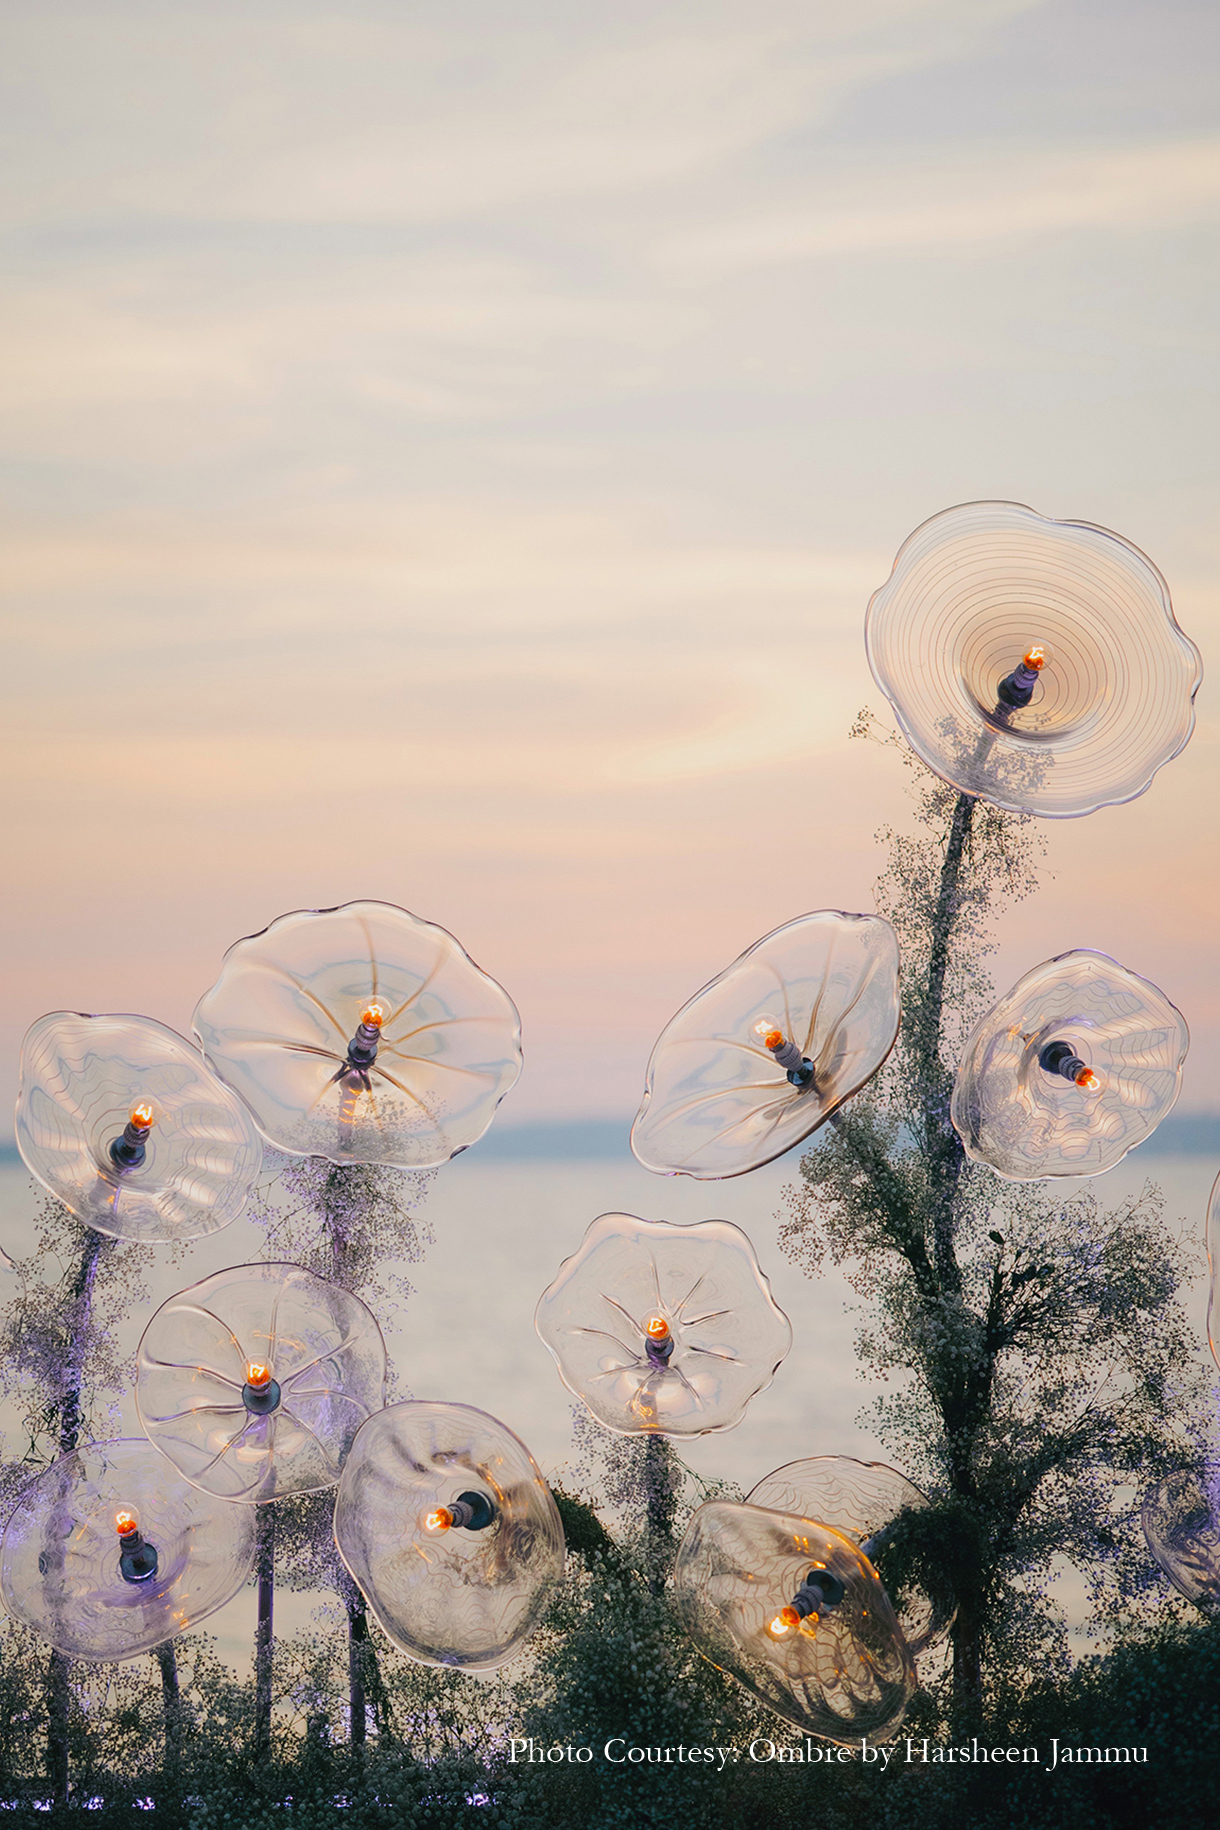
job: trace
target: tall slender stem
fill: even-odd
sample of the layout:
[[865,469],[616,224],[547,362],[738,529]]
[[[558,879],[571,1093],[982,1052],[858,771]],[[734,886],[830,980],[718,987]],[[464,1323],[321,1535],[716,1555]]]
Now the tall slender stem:
[[673,1451],[664,1437],[653,1435],[648,1438],[645,1448],[646,1537],[647,1578],[650,1592],[658,1596],[663,1592],[667,1578],[677,1497],[672,1464]]
[[269,1502],[259,1506],[257,1522],[256,1572],[258,1585],[258,1610],[255,1640],[255,1702],[254,1753],[257,1761],[269,1759],[271,1747],[272,1671],[274,1581],[275,1520],[274,1504]]
[[[348,1624],[349,1707],[350,1741],[353,1752],[358,1754],[365,1744],[367,1733],[367,1704],[370,1688],[376,1695],[380,1689],[375,1649],[369,1637],[367,1609],[363,1596],[353,1582],[348,1582],[341,1587]],[[335,1166],[325,1181],[324,1214],[330,1251],[330,1268],[333,1281],[346,1289],[350,1284],[349,1257],[350,1241],[344,1218],[350,1211],[353,1178],[361,1172],[357,1168]]]
[[179,1677],[174,1646],[171,1640],[157,1648],[154,1654],[159,1664],[162,1684],[164,1735],[163,1771],[166,1783],[170,1790],[176,1790],[180,1776],[182,1737],[181,1702]]
[[[76,1272],[69,1289],[66,1319],[68,1340],[64,1379],[58,1403],[58,1446],[61,1456],[72,1454],[78,1445],[83,1424],[83,1371],[89,1319],[98,1263],[104,1248],[113,1242],[87,1227]],[[48,1660],[47,1765],[55,1805],[67,1804],[69,1785],[68,1727],[70,1704],[70,1659],[55,1649]]]

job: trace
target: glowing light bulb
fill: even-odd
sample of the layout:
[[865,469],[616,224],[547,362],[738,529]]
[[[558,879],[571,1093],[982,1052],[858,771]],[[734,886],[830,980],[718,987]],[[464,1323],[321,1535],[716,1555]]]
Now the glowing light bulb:
[[769,1624],[768,1630],[776,1637],[781,1637],[800,1625],[801,1617],[793,1606],[789,1605],[782,1608]]
[[143,1100],[134,1105],[131,1109],[129,1116],[129,1124],[134,1130],[145,1131],[150,1130],[155,1121],[155,1109],[151,1101]]
[[648,1318],[645,1324],[645,1330],[650,1339],[660,1343],[669,1337],[670,1331],[668,1324],[663,1316],[655,1314]]
[[132,1508],[120,1508],[115,1512],[114,1519],[115,1529],[120,1539],[127,1539],[139,1533],[139,1514]]
[[1049,651],[1044,644],[1037,643],[1031,645],[1023,657],[1022,663],[1025,668],[1035,672],[1040,672],[1049,658]]
[[361,1022],[369,1028],[381,1029],[389,1014],[384,1005],[377,1001],[371,1001],[362,1012]]
[[772,1052],[784,1046],[785,1037],[783,1031],[771,1016],[763,1016],[753,1026],[753,1032]]
[[252,1362],[247,1367],[247,1382],[254,1393],[265,1391],[271,1384],[271,1369],[266,1365]]
[[1099,1075],[1092,1069],[1086,1066],[1076,1075],[1074,1084],[1079,1088],[1087,1092],[1094,1092],[1100,1090],[1102,1084]]
[[427,1512],[423,1517],[422,1523],[425,1530],[431,1533],[440,1533],[449,1530],[453,1524],[453,1514],[448,1508],[441,1506]]

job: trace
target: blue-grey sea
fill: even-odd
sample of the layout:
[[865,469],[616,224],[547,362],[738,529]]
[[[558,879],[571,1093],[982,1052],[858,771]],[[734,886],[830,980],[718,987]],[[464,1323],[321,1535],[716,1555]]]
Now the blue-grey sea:
[[[407,1270],[416,1290],[401,1316],[387,1318],[387,1343],[402,1395],[467,1402],[494,1413],[522,1436],[547,1474],[560,1478],[574,1456],[571,1399],[533,1328],[536,1299],[597,1215],[614,1210],[682,1223],[717,1217],[734,1221],[750,1235],[777,1300],[793,1323],[794,1345],[771,1387],[755,1399],[738,1429],[683,1445],[683,1459],[701,1476],[727,1478],[747,1489],[769,1470],[799,1456],[835,1452],[892,1460],[863,1414],[876,1390],[857,1368],[853,1346],[859,1298],[833,1266],[815,1281],[805,1277],[779,1252],[777,1212],[798,1171],[795,1156],[738,1180],[709,1184],[650,1175],[622,1150],[600,1158],[532,1154],[563,1149],[563,1133],[471,1150],[437,1173],[421,1214],[435,1237],[423,1261]],[[1206,1361],[1206,1268],[1201,1249],[1203,1215],[1217,1163],[1213,1154],[1161,1155],[1138,1152],[1093,1187],[1112,1205],[1155,1181],[1200,1248],[1199,1272],[1188,1299],[1201,1361]],[[177,1267],[153,1250],[152,1305],[122,1322],[119,1338],[131,1352],[152,1306],[204,1275],[264,1255],[263,1234],[242,1221],[193,1246]],[[0,1164],[0,1246],[18,1258],[28,1254],[37,1192],[19,1161]],[[224,1656],[239,1666],[247,1662],[253,1625],[252,1589],[206,1623]],[[283,1593],[277,1599],[277,1631],[304,1624],[317,1602]],[[138,1433],[130,1399],[123,1408],[122,1434]],[[1074,1583],[1063,1591],[1071,1613],[1079,1610]],[[10,1418],[6,1454],[18,1446]]]

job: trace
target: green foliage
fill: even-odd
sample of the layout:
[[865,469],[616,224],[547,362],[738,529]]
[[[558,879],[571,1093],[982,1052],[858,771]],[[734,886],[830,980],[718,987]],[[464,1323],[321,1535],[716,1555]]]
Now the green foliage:
[[1165,1596],[1138,1528],[1138,1498],[1147,1485],[1194,1454],[1204,1429],[1203,1381],[1179,1296],[1196,1256],[1164,1223],[1155,1188],[1107,1213],[1092,1192],[1062,1195],[1051,1185],[1010,1183],[966,1159],[947,1115],[953,1067],[964,1036],[994,996],[984,966],[996,913],[1030,887],[1032,862],[1025,823],[924,781],[915,841],[890,835],[890,863],[878,886],[879,907],[899,930],[903,956],[904,1025],[891,1062],[804,1160],[780,1235],[785,1251],[812,1276],[827,1256],[844,1267],[864,1301],[857,1349],[862,1363],[887,1386],[871,1415],[899,1465],[927,1486],[938,1502],[925,1527],[924,1577],[954,1588],[961,1606],[953,1637],[958,1718],[978,1717],[984,1663],[993,1685],[1068,1659],[1065,1623],[1048,1590],[1056,1570],[1071,1564],[1086,1578],[1099,1624],[1133,1618],[1148,1595]]

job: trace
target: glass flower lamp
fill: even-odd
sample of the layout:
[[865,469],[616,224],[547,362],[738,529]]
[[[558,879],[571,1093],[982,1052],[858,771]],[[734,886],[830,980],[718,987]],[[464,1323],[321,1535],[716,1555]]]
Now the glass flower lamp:
[[1174,619],[1168,588],[1155,566],[1126,539],[1089,523],[1048,519],[1014,502],[976,502],[946,510],[920,525],[899,550],[890,578],[871,598],[865,621],[866,652],[874,678],[893,706],[906,738],[924,763],[959,790],[1011,810],[1049,817],[1072,817],[1135,798],[1147,788],[1157,770],[1183,750],[1193,727],[1193,700],[1202,676],[1200,655]]
[[692,1517],[674,1563],[674,1596],[682,1623],[699,1651],[782,1719],[806,1733],[847,1746],[862,1740],[883,1741],[896,1734],[917,1684],[912,1658],[897,1618],[870,1560],[851,1539],[813,1520],[748,1504],[714,1501],[701,1506]]
[[1214,1612],[1220,1605],[1220,1469],[1213,1467],[1202,1471],[1184,1470],[1171,1475],[1147,1493],[1142,1508],[1142,1526],[1150,1551],[1178,1591],[1206,1612]]
[[684,1005],[662,1032],[649,1060],[644,1097],[631,1132],[631,1149],[644,1166],[656,1172],[711,1180],[741,1175],[766,1164],[804,1140],[878,1071],[896,1041],[899,1023],[899,959],[895,931],[882,918],[822,910],[795,920],[765,936]]
[[518,1011],[502,987],[478,968],[449,932],[390,904],[362,900],[332,910],[291,912],[227,951],[218,981],[199,1002],[193,1023],[205,1055],[218,1074],[249,1103],[266,1138],[278,1148],[346,1164],[364,1162],[419,1168],[443,1163],[481,1138],[521,1069]]
[[354,1295],[292,1263],[258,1263],[221,1271],[172,1297],[151,1317],[139,1345],[136,1393],[137,1414],[149,1439],[191,1484],[225,1501],[253,1504],[334,1485],[359,1426],[384,1403],[386,1356],[380,1329],[370,1310]]
[[148,1441],[136,1438],[88,1445],[54,1463],[21,1492],[0,1544],[0,1591],[11,1614],[68,1657],[94,1661],[120,1661],[150,1652],[183,1631],[191,1630],[231,1599],[249,1580],[255,1553],[254,1515],[247,1509],[230,1506],[175,1477]]
[[16,1119],[16,1139],[27,1168],[44,1187],[90,1228],[122,1239],[152,1243],[188,1240],[215,1232],[238,1217],[263,1162],[263,1146],[249,1110],[207,1067],[196,1049],[170,1029],[145,1017],[55,1012],[36,1021],[24,1038]]
[[953,1089],[951,1116],[968,1155],[1014,1181],[1104,1173],[1151,1134],[1176,1101],[1190,1036],[1181,1014],[1157,988],[1102,954],[1080,949],[1045,962],[1028,973],[984,1016],[967,1040]]
[[[790,1463],[769,1474],[746,1497],[746,1503],[776,1512],[814,1519],[857,1545],[885,1580],[888,1550],[894,1556],[911,1515],[928,1509],[929,1502],[920,1489],[899,1471],[881,1462],[863,1462],[846,1456],[819,1456]],[[935,1597],[919,1581],[907,1583],[900,1597],[889,1584],[895,1613],[913,1657],[917,1657],[946,1638],[956,1616],[955,1602],[941,1591]]]
[[579,1250],[565,1262],[538,1303],[534,1325],[555,1360],[564,1383],[603,1425],[617,1433],[694,1436],[735,1427],[752,1397],[769,1385],[792,1342],[791,1324],[774,1301],[747,1236],[732,1224],[717,1220],[682,1226],[608,1213],[592,1223]]
[[338,1550],[387,1636],[412,1659],[427,1665],[489,1671],[517,1654],[537,1626],[564,1567],[565,1539],[556,1505],[533,1457],[509,1428],[480,1410],[462,1404],[410,1401],[384,1408],[363,1425],[344,1467],[336,1502],[334,1528]]

